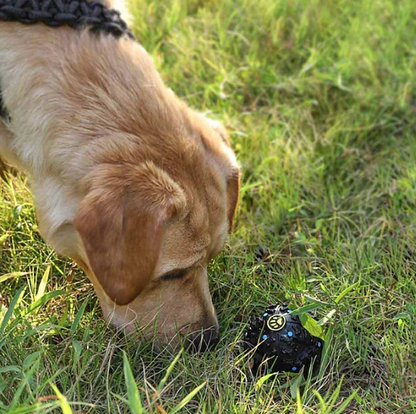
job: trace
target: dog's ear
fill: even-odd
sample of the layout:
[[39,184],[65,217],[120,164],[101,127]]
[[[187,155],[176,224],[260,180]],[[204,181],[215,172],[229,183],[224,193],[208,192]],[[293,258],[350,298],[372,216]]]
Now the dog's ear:
[[235,168],[227,179],[227,211],[229,226],[229,232],[232,232],[234,217],[237,209],[240,189],[240,170],[237,168]]
[[[236,166],[228,173],[227,184],[227,213],[229,225],[229,232],[233,231],[232,230],[234,218],[237,209],[240,189],[240,169]],[[220,121],[210,119],[205,117],[206,120],[210,126],[220,137],[225,144],[229,147],[231,147],[229,136],[226,129]],[[233,156],[235,161],[234,154]]]
[[80,234],[91,270],[109,298],[119,305],[126,305],[139,295],[153,276],[158,260],[162,244],[165,227],[172,218],[184,211],[186,201],[182,189],[164,172],[151,163],[145,163],[138,166],[126,165],[101,165],[87,179],[89,187],[87,194],[82,201],[74,222],[75,227]]

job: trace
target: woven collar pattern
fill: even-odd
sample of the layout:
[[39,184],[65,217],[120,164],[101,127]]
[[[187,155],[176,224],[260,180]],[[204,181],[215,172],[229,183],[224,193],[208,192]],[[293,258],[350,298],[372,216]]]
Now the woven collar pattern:
[[119,12],[115,10],[106,8],[102,3],[97,1],[77,0],[0,0],[0,21],[6,21],[19,22],[25,24],[43,23],[49,26],[54,27],[65,25],[69,26],[73,28],[90,27],[93,32],[100,32],[107,33],[119,38],[125,35],[133,39],[135,38],[127,25],[121,18]]
[[[122,20],[118,11],[106,8],[100,1],[74,0],[0,0],[0,21],[18,22],[25,24],[30,24],[43,23],[52,27],[56,27],[65,25],[76,28],[90,27],[91,32],[100,33],[106,33],[118,38],[126,36],[134,40],[134,36],[127,26],[126,22]],[[8,117],[7,111],[3,106],[0,86],[0,118],[4,119]]]

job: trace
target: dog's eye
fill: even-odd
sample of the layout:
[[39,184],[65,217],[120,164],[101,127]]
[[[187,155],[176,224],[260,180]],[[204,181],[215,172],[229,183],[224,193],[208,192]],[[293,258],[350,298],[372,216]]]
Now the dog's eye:
[[163,281],[167,280],[171,280],[183,278],[186,274],[188,270],[189,269],[178,269],[173,271],[172,271],[165,274],[160,277],[160,280],[164,280]]

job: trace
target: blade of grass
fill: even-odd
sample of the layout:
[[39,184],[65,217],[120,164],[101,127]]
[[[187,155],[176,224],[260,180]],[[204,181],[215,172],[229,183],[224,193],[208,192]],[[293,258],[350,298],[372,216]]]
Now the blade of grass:
[[12,300],[4,317],[0,326],[0,337],[2,336],[7,325],[13,313],[14,309],[21,298],[26,287],[22,286],[14,296]]
[[128,402],[133,414],[145,414],[142,403],[139,391],[132,372],[130,364],[127,357],[127,355],[123,350],[123,363],[124,375],[127,387]]
[[161,381],[160,382],[157,388],[157,391],[160,392],[163,388],[167,381],[169,376],[171,373],[173,369],[179,360],[183,352],[183,347],[178,353],[172,362],[167,369],[165,374]]
[[51,386],[58,398],[60,405],[63,414],[73,414],[73,412],[68,402],[66,397],[61,393],[55,384],[51,383],[50,384]]
[[358,281],[352,284],[346,288],[339,294],[335,300],[335,303],[339,304],[342,300],[348,293],[352,291],[359,286],[360,286],[361,282],[361,276],[360,276]]
[[169,414],[174,414],[176,413],[187,405],[192,399],[206,384],[206,382],[204,382],[189,393],[186,397],[182,399],[180,403],[169,412]]
[[70,332],[71,330],[71,335],[74,336],[78,327],[82,317],[85,311],[88,301],[88,299],[86,299],[82,304],[79,310],[78,311],[76,316],[71,326]]
[[10,273],[5,274],[1,276],[0,277],[0,283],[1,283],[7,280],[12,278],[16,278],[30,274],[27,272],[12,272]]
[[44,273],[40,283],[34,300],[35,302],[43,297],[48,281],[51,267],[52,266],[48,265]]

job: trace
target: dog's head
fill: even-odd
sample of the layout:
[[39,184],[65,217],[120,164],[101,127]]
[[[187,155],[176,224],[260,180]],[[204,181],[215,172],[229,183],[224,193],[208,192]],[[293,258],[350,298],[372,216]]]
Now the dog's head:
[[105,316],[112,324],[130,331],[134,330],[137,322],[149,334],[155,333],[162,342],[168,342],[180,335],[185,335],[199,345],[214,341],[218,334],[217,321],[208,286],[207,266],[210,260],[221,251],[233,221],[239,193],[239,170],[225,133],[220,125],[192,112],[188,119],[188,131],[182,131],[182,138],[171,148],[164,147],[157,155],[148,154],[145,160],[135,163],[128,162],[104,163],[97,165],[85,179],[86,189],[74,222],[75,227],[82,239],[82,254],[76,260],[86,271],[93,283],[101,302]]

